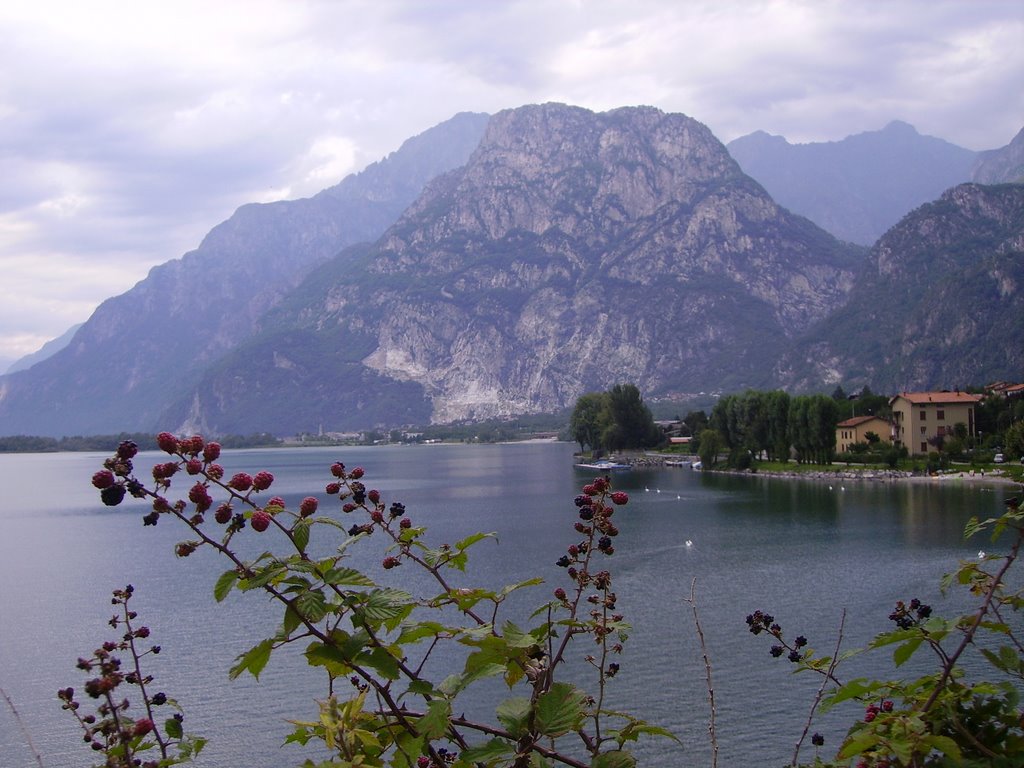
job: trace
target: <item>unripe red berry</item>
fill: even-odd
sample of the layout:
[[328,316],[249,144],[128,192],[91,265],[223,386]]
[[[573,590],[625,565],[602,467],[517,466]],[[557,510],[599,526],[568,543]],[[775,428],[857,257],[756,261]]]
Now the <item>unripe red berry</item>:
[[343,505],[342,510],[346,513],[350,513],[354,511],[357,507],[356,505],[350,502],[348,502]]
[[371,489],[367,494],[368,498],[371,502],[375,504],[379,503],[380,499],[380,495],[379,491],[375,489]]
[[228,481],[227,486],[235,490],[245,492],[251,487],[252,487],[253,479],[248,473],[240,472],[232,476],[232,478]]
[[224,469],[220,464],[213,463],[208,466],[207,471],[207,475],[214,480],[220,480],[224,474]]
[[336,482],[328,483],[325,488],[325,492],[330,495],[334,495],[340,492],[340,484]]
[[102,470],[95,473],[92,477],[92,483],[96,488],[101,490],[109,487],[113,485],[115,481],[113,473],[108,470]]
[[265,506],[268,507],[278,507],[282,509],[286,508],[286,502],[281,496],[275,496],[270,498],[267,502]]
[[259,471],[252,480],[253,488],[258,491],[262,491],[268,489],[274,481],[274,478],[272,474],[266,471]]
[[203,457],[206,462],[212,462],[217,460],[221,453],[221,445],[216,442],[208,442],[203,450]]
[[189,460],[186,464],[186,470],[189,475],[196,475],[200,473],[202,469],[202,462],[198,459],[193,458]]
[[133,730],[133,736],[137,737],[146,735],[154,729],[154,724],[152,720],[148,718],[142,718],[135,722]]
[[616,491],[611,494],[611,500],[617,505],[625,505],[628,501],[628,494],[624,492],[620,491]]
[[400,522],[400,527],[403,529],[407,529],[411,527],[412,521],[408,518],[402,518]]
[[318,500],[314,497],[309,496],[304,498],[300,504],[300,508],[299,509],[301,517],[308,517],[312,515],[317,511],[318,505]]
[[179,445],[176,437],[172,434],[168,432],[160,432],[157,437],[157,443],[160,449],[169,454],[174,454],[178,452]]
[[384,569],[391,569],[400,565],[401,565],[401,561],[397,557],[389,556],[383,559],[382,565]]
[[231,505],[225,502],[220,505],[217,509],[214,516],[216,521],[220,524],[227,524],[230,520],[232,516],[232,510]]
[[364,475],[364,471],[362,467],[354,467],[350,474],[350,477],[355,480],[360,479]]
[[335,477],[342,478],[345,476],[345,464],[338,462],[331,465],[330,471]]
[[554,590],[554,595],[557,599],[562,600],[566,600],[566,593],[563,588],[559,587]]
[[271,520],[271,516],[264,511],[258,510],[252,513],[251,524],[254,530],[258,532],[263,532],[269,527]]

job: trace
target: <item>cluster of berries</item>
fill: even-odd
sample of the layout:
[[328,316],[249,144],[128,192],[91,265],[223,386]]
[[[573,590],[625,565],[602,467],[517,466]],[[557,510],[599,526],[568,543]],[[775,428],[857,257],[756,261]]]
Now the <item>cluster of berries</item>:
[[[146,700],[147,713],[151,706],[160,706],[168,703],[168,697],[161,691],[149,697],[144,687],[153,681],[151,676],[140,677],[136,672],[122,672],[122,662],[119,653],[130,653],[136,667],[140,658],[149,653],[159,653],[159,645],[140,652],[135,641],[148,638],[151,633],[147,627],[133,627],[131,623],[138,615],[127,607],[134,590],[130,584],[124,590],[114,590],[112,604],[121,606],[122,614],[113,616],[109,623],[115,628],[124,627],[123,635],[119,641],[107,641],[94,651],[92,657],[78,659],[77,668],[97,676],[86,681],[83,687],[88,696],[99,701],[95,714],[78,714],[82,703],[76,700],[74,687],[62,688],[56,693],[64,709],[72,713],[83,729],[85,742],[94,750],[111,754],[144,748],[136,742],[156,729],[151,717],[132,718],[124,714],[131,704],[126,697],[117,702],[113,693],[123,684],[139,685]],[[157,767],[158,763],[136,760],[133,765]]]
[[427,756],[422,756],[417,759],[417,768],[442,768],[455,762],[458,758],[458,753],[442,747],[436,750],[440,763]]
[[776,623],[772,615],[758,610],[746,617],[746,623],[750,632],[755,635],[765,632],[779,640],[781,644],[773,644],[768,651],[774,658],[778,658],[788,651],[787,658],[791,663],[799,663],[804,657],[802,650],[808,643],[807,639],[802,635],[797,637],[791,646],[784,640],[781,626]]
[[879,704],[870,704],[866,707],[864,718],[865,722],[873,722],[880,712],[884,712],[888,713],[893,711],[894,705],[892,700],[885,699]]
[[891,621],[895,622],[900,629],[910,629],[930,617],[932,610],[930,606],[922,603],[919,599],[915,598],[906,603],[899,601],[897,602],[894,610],[888,617]]

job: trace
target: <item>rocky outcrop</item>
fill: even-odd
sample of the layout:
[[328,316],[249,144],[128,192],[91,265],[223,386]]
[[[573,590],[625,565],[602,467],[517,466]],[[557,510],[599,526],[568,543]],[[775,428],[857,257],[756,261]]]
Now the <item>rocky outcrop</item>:
[[971,177],[974,182],[985,184],[1014,183],[1024,183],[1024,127],[1011,142],[1003,148],[980,152],[973,167]]
[[[280,320],[277,333],[286,327],[315,339],[331,338],[338,366],[352,365],[352,349],[367,349],[358,361],[384,380],[410,384],[426,398],[434,422],[556,410],[571,404],[579,394],[623,381],[635,382],[647,396],[765,383],[773,362],[789,342],[844,301],[861,254],[779,206],[741,170],[707,128],[691,118],[650,108],[630,108],[601,113],[550,103],[498,113],[466,165],[436,180],[360,261],[360,270],[337,269],[334,280],[300,288],[314,299]],[[242,375],[245,360],[239,358],[206,381],[199,391],[204,401]],[[319,408],[326,428],[343,429],[361,414],[339,412],[333,393]],[[363,390],[364,409],[373,409],[374,392]],[[208,413],[210,423],[227,430],[230,423]],[[252,413],[260,406],[235,388]],[[330,378],[345,387],[341,367]]]
[[1024,366],[1024,289],[1024,186],[963,184],[948,191],[941,198],[912,212],[875,244],[847,304],[809,332],[776,369],[780,384],[796,389],[840,383],[850,391],[867,384],[876,391],[905,391],[949,388],[1002,379],[1016,380]]

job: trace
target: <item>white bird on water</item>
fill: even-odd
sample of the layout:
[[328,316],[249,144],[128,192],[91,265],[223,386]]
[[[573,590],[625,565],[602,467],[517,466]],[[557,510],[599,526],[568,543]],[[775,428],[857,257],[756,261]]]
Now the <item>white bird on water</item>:
[[686,540],[685,544],[687,547],[691,547],[693,543],[692,540],[688,540],[690,539]]
[[985,559],[986,555],[986,554],[983,550],[978,552],[978,560]]

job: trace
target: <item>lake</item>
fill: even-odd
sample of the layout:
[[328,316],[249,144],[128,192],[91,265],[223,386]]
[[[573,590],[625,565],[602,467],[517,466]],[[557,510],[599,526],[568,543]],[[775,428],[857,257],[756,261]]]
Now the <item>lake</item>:
[[[683,741],[645,740],[636,749],[644,766],[710,766],[704,667],[688,602],[692,583],[713,666],[721,766],[784,764],[801,730],[819,680],[790,673],[791,664],[770,658],[766,639],[749,635],[743,618],[756,609],[772,612],[790,637],[803,633],[820,653],[832,653],[842,612],[847,611],[843,648],[858,647],[891,624],[886,619],[896,600],[920,597],[942,614],[964,606],[957,598],[939,596],[939,577],[989,544],[962,541],[963,525],[971,515],[996,516],[1013,487],[931,482],[821,482],[698,473],[685,468],[660,467],[615,474],[615,488],[629,492],[630,503],[615,514],[620,533],[609,565],[619,598],[617,605],[634,627],[611,688],[614,703],[669,729]],[[137,589],[132,603],[164,651],[148,667],[157,687],[182,701],[188,731],[211,738],[199,765],[214,768],[266,768],[300,764],[305,756],[297,746],[280,747],[291,717],[314,717],[324,684],[298,654],[274,657],[257,682],[249,678],[227,680],[234,657],[274,631],[278,618],[261,594],[234,595],[217,605],[211,586],[227,565],[202,549],[187,560],[174,557],[174,544],[185,537],[185,530],[164,519],[156,528],[140,524],[147,506],[128,498],[119,508],[104,508],[89,480],[105,458],[99,454],[0,455],[0,525],[0,684],[21,717],[0,700],[0,766],[37,767],[27,737],[50,768],[90,766],[92,755],[71,717],[60,709],[56,690],[85,681],[74,662],[110,637],[110,591],[130,583]],[[294,505],[305,495],[318,495],[322,511],[331,508],[323,489],[333,460],[365,467],[367,487],[380,489],[386,502],[402,501],[416,524],[426,524],[430,542],[454,541],[478,530],[498,535],[472,549],[467,583],[505,584],[539,575],[546,579],[511,618],[525,625],[528,611],[569,580],[554,562],[576,538],[574,496],[591,475],[572,466],[572,445],[553,442],[474,446],[439,445],[230,451],[222,458],[228,472],[268,470],[277,478],[270,491]],[[815,725],[826,737],[825,753],[833,754],[846,727],[859,715],[854,707]],[[166,455],[143,453],[135,461],[141,476]],[[373,569],[381,554],[360,553],[354,564]],[[883,657],[865,671],[888,674]],[[409,578],[404,567],[386,577]],[[475,706],[488,708],[486,690]]]

